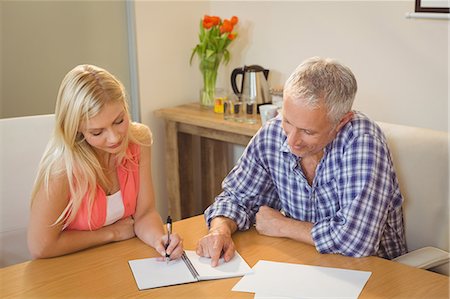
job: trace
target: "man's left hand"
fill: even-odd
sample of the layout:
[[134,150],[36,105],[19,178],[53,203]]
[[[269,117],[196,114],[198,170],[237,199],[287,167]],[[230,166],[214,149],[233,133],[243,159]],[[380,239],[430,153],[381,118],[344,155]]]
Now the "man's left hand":
[[261,206],[256,214],[256,229],[260,234],[270,236],[279,237],[283,237],[284,235],[281,230],[284,225],[286,225],[286,220],[289,220],[279,211],[274,209],[267,206]]

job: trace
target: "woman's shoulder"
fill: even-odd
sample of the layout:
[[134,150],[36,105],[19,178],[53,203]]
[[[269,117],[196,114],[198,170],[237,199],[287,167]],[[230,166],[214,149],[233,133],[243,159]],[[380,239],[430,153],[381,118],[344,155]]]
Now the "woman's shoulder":
[[144,124],[135,122],[131,122],[130,125],[130,132],[132,136],[137,142],[142,144],[145,145],[151,145],[153,142],[152,133],[148,126]]

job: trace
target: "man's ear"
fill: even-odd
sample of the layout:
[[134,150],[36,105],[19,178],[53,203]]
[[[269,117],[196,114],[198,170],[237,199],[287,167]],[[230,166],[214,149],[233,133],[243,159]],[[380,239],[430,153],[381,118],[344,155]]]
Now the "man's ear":
[[336,132],[339,132],[341,128],[351,120],[354,114],[353,111],[349,111],[343,116],[336,127]]

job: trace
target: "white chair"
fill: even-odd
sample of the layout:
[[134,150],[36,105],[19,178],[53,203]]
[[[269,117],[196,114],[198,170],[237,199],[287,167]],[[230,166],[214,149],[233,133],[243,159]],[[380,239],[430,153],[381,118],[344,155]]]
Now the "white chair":
[[397,261],[415,267],[427,269],[443,274],[449,275],[449,169],[448,144],[449,140],[448,133],[427,129],[392,124],[384,123],[379,123],[387,138],[395,168],[399,180],[400,188],[405,200],[403,207],[408,253],[395,259]]
[[54,123],[54,115],[41,115],[37,116],[31,116],[14,118],[0,119],[0,220],[0,267],[3,267],[28,260],[31,258],[28,251],[26,234],[28,222],[30,206],[30,197],[32,188],[37,172],[38,165],[53,129]]

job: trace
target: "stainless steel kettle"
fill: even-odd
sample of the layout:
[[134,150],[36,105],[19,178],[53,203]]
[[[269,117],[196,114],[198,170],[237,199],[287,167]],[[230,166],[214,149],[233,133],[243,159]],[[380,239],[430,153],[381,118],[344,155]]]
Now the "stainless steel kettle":
[[[269,70],[262,67],[258,65],[251,65],[249,66],[245,66],[241,68],[237,68],[232,71],[231,78],[231,85],[233,90],[235,94],[242,94],[246,96],[251,100],[256,101],[258,107],[261,105],[271,103],[271,95],[269,92],[269,88],[268,81]],[[241,85],[240,90],[237,85],[236,80],[239,75],[242,75]]]

